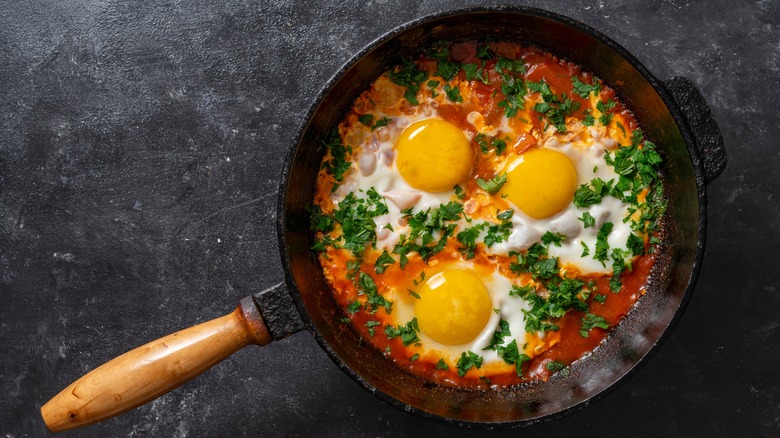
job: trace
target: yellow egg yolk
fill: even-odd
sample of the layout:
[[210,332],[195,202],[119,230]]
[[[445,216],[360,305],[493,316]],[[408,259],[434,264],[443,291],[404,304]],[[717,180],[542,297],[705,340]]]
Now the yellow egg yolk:
[[547,218],[565,209],[572,200],[577,187],[577,173],[573,163],[564,153],[548,149],[540,148],[530,150],[519,157],[520,162],[512,162],[507,173],[506,181],[501,191],[506,197],[510,201],[530,217],[537,219]]
[[459,128],[451,123],[440,119],[427,119],[413,123],[402,132],[396,143],[397,157],[397,166],[400,174],[408,184],[417,189],[429,192],[442,192],[453,189],[455,185],[465,180],[470,174],[474,159],[470,142]]
[[434,340],[443,344],[452,345],[462,344],[473,339],[483,330],[489,319],[492,308],[492,303],[486,288],[480,279],[475,275],[465,271],[452,270],[439,273],[433,276],[424,284],[419,292],[420,297],[415,304],[415,314],[421,331]]

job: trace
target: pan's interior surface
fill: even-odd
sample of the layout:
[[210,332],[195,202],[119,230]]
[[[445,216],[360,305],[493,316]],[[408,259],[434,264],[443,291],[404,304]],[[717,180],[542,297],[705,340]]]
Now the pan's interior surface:
[[[288,177],[280,213],[283,253],[291,288],[309,328],[323,347],[342,368],[368,389],[393,404],[411,411],[461,424],[506,425],[527,425],[578,406],[582,406],[626,375],[655,345],[676,316],[695,273],[701,223],[699,202],[700,178],[695,168],[699,159],[691,155],[678,125],[648,76],[621,55],[622,49],[564,18],[540,11],[511,9],[456,12],[422,20],[376,42],[344,69],[320,98],[300,136],[288,164]],[[359,93],[388,68],[398,63],[401,57],[415,54],[436,40],[482,39],[487,36],[495,40],[524,42],[540,46],[593,72],[618,91],[620,97],[634,112],[648,136],[655,142],[665,158],[664,177],[669,198],[663,247],[653,272],[648,292],[608,338],[589,356],[574,363],[567,378],[557,374],[548,381],[500,390],[465,390],[442,387],[427,382],[396,367],[378,352],[361,344],[357,334],[339,322],[340,313],[330,296],[319,265],[308,248],[313,244],[305,208],[312,200],[319,165],[323,152],[319,147],[322,135],[338,123]]]

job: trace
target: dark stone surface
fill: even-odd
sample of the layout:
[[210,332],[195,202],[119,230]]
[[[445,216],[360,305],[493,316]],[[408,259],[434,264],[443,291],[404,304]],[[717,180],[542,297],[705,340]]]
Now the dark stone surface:
[[[63,387],[96,366],[136,345],[231,311],[242,297],[282,282],[274,222],[277,185],[284,155],[301,117],[324,82],[358,49],[398,24],[429,13],[478,2],[430,1],[409,3],[381,1],[275,2],[138,2],[65,0],[58,2],[0,2],[0,412],[0,431],[5,437],[47,435],[37,409]],[[776,2],[720,1],[707,2],[627,0],[610,2],[559,1],[529,3],[574,17],[606,33],[636,55],[657,77],[686,76],[699,86],[721,128],[730,160],[725,172],[710,185],[708,247],[697,290],[674,333],[638,373],[604,399],[566,418],[520,431],[493,432],[461,431],[466,436],[568,435],[605,436],[770,436],[780,432],[780,201],[780,123],[780,9]],[[405,414],[376,399],[343,374],[305,332],[261,348],[247,348],[176,391],[121,417],[62,436],[362,436],[451,435],[460,431]]]

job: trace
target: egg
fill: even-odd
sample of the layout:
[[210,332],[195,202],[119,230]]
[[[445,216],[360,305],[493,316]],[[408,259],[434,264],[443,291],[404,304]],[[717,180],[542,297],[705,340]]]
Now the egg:
[[407,127],[401,134],[395,145],[397,156],[397,168],[399,173],[408,184],[417,189],[427,192],[437,193],[450,191],[456,185],[466,180],[470,173],[473,163],[473,153],[469,140],[458,127],[444,120],[438,119],[425,119],[416,122]]
[[566,208],[573,198],[577,185],[577,173],[571,160],[563,153],[548,148],[530,149],[511,162],[506,171],[506,182],[502,189],[508,200],[530,217],[537,219],[547,218]]
[[[390,316],[393,325],[401,325],[416,318],[419,329],[419,343],[414,350],[435,358],[441,358],[453,367],[464,352],[477,352],[484,357],[484,365],[500,369],[510,368],[494,350],[486,350],[502,319],[507,322],[510,334],[504,342],[516,341],[521,347],[526,341],[524,311],[530,310],[530,304],[525,300],[509,294],[514,283],[492,267],[477,264],[471,261],[459,261],[439,263],[423,270],[427,275],[416,285],[407,282],[393,288],[392,295],[396,304]],[[413,290],[416,296],[407,292]]]

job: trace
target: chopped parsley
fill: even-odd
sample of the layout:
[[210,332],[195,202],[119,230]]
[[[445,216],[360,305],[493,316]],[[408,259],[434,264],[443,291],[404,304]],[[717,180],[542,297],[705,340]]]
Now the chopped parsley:
[[453,188],[457,199],[461,200],[465,199],[466,196],[464,191],[463,190],[459,185],[455,185]]
[[563,93],[559,97],[554,94],[547,83],[543,79],[539,82],[528,82],[528,87],[531,91],[540,93],[543,102],[538,103],[534,106],[534,110],[540,114],[540,118],[544,116],[551,125],[555,126],[557,131],[563,133],[567,131],[565,121],[565,117],[570,115],[579,108],[579,103],[575,102]]
[[474,253],[477,243],[477,239],[484,228],[485,223],[466,228],[458,233],[457,232],[456,239],[464,246],[458,249],[459,251],[466,256],[466,259],[470,259],[474,257]]
[[491,350],[498,351],[504,343],[504,338],[511,335],[509,324],[506,320],[500,319],[499,324],[499,328],[494,333],[488,346],[482,349],[485,350]]
[[595,225],[595,219],[588,211],[584,212],[582,216],[578,219],[583,222],[584,229]]
[[372,126],[372,130],[374,130],[380,127],[386,126],[390,123],[391,119],[387,117],[384,117],[380,119]]
[[384,273],[388,266],[395,263],[395,259],[385,250],[376,260],[375,265],[375,270],[378,275]]
[[505,151],[507,147],[507,141],[511,139],[508,136],[503,139],[497,138],[491,138],[482,133],[480,133],[475,136],[475,140],[480,147],[480,151],[484,154],[489,154],[492,148],[494,150],[496,155],[502,155]]
[[477,185],[482,189],[491,194],[497,193],[506,182],[507,178],[506,173],[495,176],[492,180],[486,181],[481,178],[478,178],[476,181]]
[[380,294],[378,292],[377,287],[373,279],[367,274],[361,271],[360,271],[357,285],[359,294],[365,294],[367,297],[366,303],[368,306],[370,313],[374,313],[380,306],[385,308],[386,313],[391,314],[393,303],[389,301]]
[[627,247],[633,256],[638,256],[644,254],[644,239],[640,237],[633,233],[630,233],[627,240]]
[[388,339],[400,338],[404,346],[408,346],[412,344],[416,344],[420,342],[417,332],[419,332],[419,326],[416,318],[414,318],[406,324],[401,326],[395,327],[391,325],[386,325],[385,332]]
[[597,239],[593,258],[596,260],[601,262],[603,266],[605,266],[604,261],[607,260],[609,247],[609,244],[607,239],[613,228],[613,224],[610,222],[605,222],[600,228],[597,234]]
[[483,362],[483,357],[475,353],[470,351],[466,352],[463,352],[456,364],[458,375],[462,377],[465,376],[468,371],[473,368],[480,369]]
[[484,71],[484,62],[479,64],[462,64],[462,67],[465,73],[466,80],[470,81],[476,78],[477,79],[486,84],[490,83]]
[[607,112],[612,109],[616,106],[616,102],[610,99],[606,102],[602,102],[604,101],[599,100],[596,105],[597,110],[601,112],[601,115],[599,116],[599,120],[602,125],[607,126],[612,121],[613,114]]
[[496,56],[495,52],[490,48],[489,43],[489,40],[484,43],[486,44],[477,47],[476,57],[486,60],[490,59],[494,59]]
[[587,184],[582,184],[575,192],[573,202],[576,207],[587,208],[600,203],[603,197],[608,195],[612,192],[614,180],[610,180],[606,182],[599,178],[595,178]]
[[[341,182],[345,173],[351,168],[351,162],[347,160],[347,155],[352,154],[352,148],[348,146],[343,145],[337,129],[334,128],[323,141],[323,144],[329,152],[331,159],[323,162],[322,167],[324,169],[333,176],[336,182]],[[334,192],[339,186],[334,183],[333,190]]]
[[400,86],[406,87],[404,94],[404,98],[413,105],[418,105],[419,103],[416,96],[421,84],[428,79],[428,75],[425,71],[418,69],[415,64],[402,57],[402,65],[395,68],[388,73],[388,76],[391,81]]
[[524,101],[527,90],[526,85],[521,76],[526,70],[523,59],[516,60],[512,60],[503,57],[499,57],[496,62],[494,69],[498,73],[502,80],[500,88],[505,97],[505,99],[498,103],[499,107],[504,108],[505,116],[509,118],[516,116],[518,112],[524,108]]
[[535,243],[524,253],[516,253],[510,252],[510,255],[517,254],[517,262],[510,264],[510,270],[517,273],[530,273],[535,280],[548,280],[556,276],[559,272],[558,259],[553,257],[547,257],[547,248],[541,244]]
[[506,363],[511,365],[514,364],[516,368],[516,372],[519,377],[523,377],[522,368],[523,363],[531,359],[528,355],[519,352],[516,339],[511,341],[499,354]]
[[599,80],[593,77],[593,85],[582,83],[577,76],[572,76],[571,80],[574,92],[583,98],[587,99],[591,93],[594,93],[597,97],[601,89],[601,84]]
[[583,248],[583,250],[581,254],[581,257],[585,257],[589,255],[590,253],[590,251],[587,245],[584,241],[580,241],[581,245]]
[[513,286],[510,295],[520,297],[528,301],[532,306],[531,310],[523,310],[526,321],[526,332],[543,332],[551,330],[556,331],[559,327],[552,321],[563,316],[570,309],[584,311],[588,309],[583,281],[577,279],[556,277],[551,281],[546,282],[546,298],[537,293],[536,289],[527,286],[523,287]]
[[463,100],[458,87],[457,86],[453,87],[448,84],[444,84],[443,89],[449,100],[453,102],[462,102]]
[[585,126],[594,126],[595,122],[595,119],[592,114],[592,110],[588,108],[584,112],[584,117],[581,123]]
[[555,361],[550,361],[545,364],[546,371],[547,370],[553,372],[561,371],[562,370],[567,367],[563,363]]
[[558,247],[561,247],[561,242],[567,238],[563,234],[555,233],[550,231],[546,231],[541,237],[542,242],[546,245],[553,244]]
[[593,300],[597,302],[602,304],[605,303],[607,296],[603,294],[596,294],[593,298]]
[[315,205],[309,208],[310,218],[310,227],[313,231],[317,231],[325,233],[331,232],[334,228],[335,223],[334,219],[330,216],[324,213],[320,207]]
[[[393,248],[393,253],[400,255],[400,265],[403,270],[408,262],[408,253],[416,252],[426,261],[432,256],[444,249],[448,237],[453,234],[456,226],[453,222],[460,221],[464,206],[454,200],[433,210],[429,209],[415,213],[410,209],[402,210],[410,228],[410,235],[400,235],[399,243]],[[434,234],[440,234],[437,241]]]
[[447,364],[444,360],[443,358],[440,358],[438,362],[436,364],[436,369],[441,370],[445,370],[449,369],[448,365]]
[[373,119],[374,116],[370,114],[365,114],[358,117],[359,122],[366,126],[371,126]]
[[484,240],[484,242],[487,247],[491,247],[495,243],[506,241],[511,233],[512,227],[512,223],[511,219],[514,212],[511,208],[502,212],[498,212],[497,218],[502,221],[498,224],[491,224],[487,226],[487,231]]
[[580,333],[583,338],[588,338],[591,329],[596,328],[608,329],[609,325],[606,321],[602,316],[598,316],[588,312],[581,320],[581,326]]
[[375,334],[375,327],[381,324],[381,322],[379,321],[367,321],[365,324],[368,329],[368,331],[369,335],[373,337]]
[[[326,245],[337,246],[343,241],[340,247],[352,251],[356,257],[362,257],[366,244],[375,242],[376,232],[376,225],[373,218],[385,214],[389,211],[383,197],[372,188],[366,192],[367,198],[359,198],[351,191],[338,205],[338,209],[334,210],[332,220],[340,224],[342,234],[335,239],[326,234],[315,246],[317,250],[324,250]],[[311,226],[322,227],[322,231],[330,227],[329,222],[321,217],[321,211],[319,211]]]

